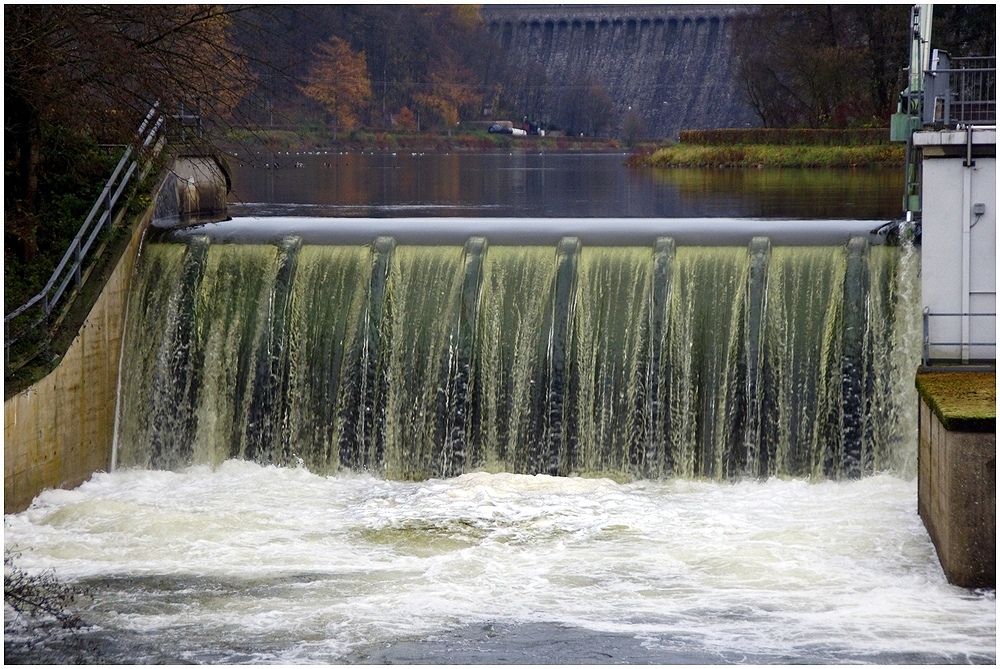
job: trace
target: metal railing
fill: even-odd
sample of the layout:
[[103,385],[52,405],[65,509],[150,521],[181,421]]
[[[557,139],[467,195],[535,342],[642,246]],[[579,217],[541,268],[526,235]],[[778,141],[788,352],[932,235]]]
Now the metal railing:
[[[42,290],[4,318],[5,350],[5,376],[10,370],[10,348],[20,341],[36,340],[43,346],[47,340],[47,333],[43,332],[57,308],[63,306],[69,286],[78,287],[83,283],[85,263],[89,260],[88,255],[102,231],[108,228],[127,204],[128,197],[123,199],[123,195],[137,173],[145,171],[158,154],[162,146],[160,139],[166,121],[157,104],[152,107],[138,129],[135,143],[127,148],[101,193],[60,261]],[[39,349],[22,359],[19,366],[28,362],[38,354]],[[10,332],[16,326],[17,332]]]
[[170,117],[174,122],[181,142],[186,141],[186,128],[191,126],[194,130],[196,138],[201,139],[204,133],[203,127],[202,106],[200,97],[195,97],[195,113],[186,113],[183,100],[179,101],[178,106],[178,113]]
[[924,124],[947,127],[962,125],[995,125],[997,119],[996,96],[996,57],[951,58],[944,52],[934,50],[931,68],[926,72],[923,111]]
[[[923,341],[922,362],[925,366],[929,364],[931,359],[930,354],[931,347],[956,349],[960,351],[959,355],[936,359],[959,360],[966,362],[971,359],[982,360],[995,359],[996,342],[995,333],[996,313],[931,313],[927,307],[923,312]],[[930,323],[932,318],[942,318],[961,319],[956,329],[963,330],[966,335],[969,329],[969,321],[974,318],[983,319],[992,319],[994,332],[991,341],[972,341],[968,339],[964,341],[946,341],[932,340]],[[984,351],[984,356],[978,357],[972,355],[973,350]],[[992,355],[985,355],[986,349],[992,349]]]

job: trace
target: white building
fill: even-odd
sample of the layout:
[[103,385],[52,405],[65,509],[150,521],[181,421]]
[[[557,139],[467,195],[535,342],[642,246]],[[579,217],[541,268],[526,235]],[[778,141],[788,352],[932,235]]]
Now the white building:
[[925,337],[925,361],[996,362],[996,126],[972,126],[949,129],[918,131],[913,136],[913,145],[921,151],[922,258],[921,263]]

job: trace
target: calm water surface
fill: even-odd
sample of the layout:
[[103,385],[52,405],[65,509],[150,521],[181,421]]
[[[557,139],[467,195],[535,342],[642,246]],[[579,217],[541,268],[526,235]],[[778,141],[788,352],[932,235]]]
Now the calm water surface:
[[658,217],[662,218],[721,217],[890,220],[900,215],[903,170],[870,169],[838,170],[639,169],[625,167],[626,154],[476,153],[438,154],[400,151],[395,153],[289,153],[232,157],[235,186],[231,195],[231,215],[382,216],[579,217]]

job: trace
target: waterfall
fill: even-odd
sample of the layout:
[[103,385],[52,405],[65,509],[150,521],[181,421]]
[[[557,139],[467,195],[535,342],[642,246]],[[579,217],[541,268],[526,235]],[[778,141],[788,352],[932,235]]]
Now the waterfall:
[[242,458],[275,465],[303,465],[321,474],[347,468],[404,480],[451,476],[475,470],[632,478],[854,477],[909,464],[914,435],[904,416],[913,397],[901,368],[910,369],[914,268],[904,248],[869,245],[863,237],[841,246],[775,246],[764,236],[745,246],[684,246],[662,237],[653,246],[590,246],[571,236],[552,246],[495,245],[479,236],[462,245],[402,245],[385,236],[366,246],[312,244],[290,235],[275,244],[226,244],[195,235],[185,243],[149,242],[140,258],[127,323],[116,459],[119,466],[170,468]]

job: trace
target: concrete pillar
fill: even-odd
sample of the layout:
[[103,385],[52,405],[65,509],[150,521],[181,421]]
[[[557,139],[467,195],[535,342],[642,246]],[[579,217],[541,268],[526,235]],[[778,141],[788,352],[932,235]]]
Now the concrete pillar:
[[[919,411],[918,512],[933,542],[943,569],[950,583],[964,587],[995,587],[996,469],[995,457],[996,445],[995,419],[954,420],[947,412],[943,420],[938,407],[948,399],[943,392],[921,387],[919,374],[918,385],[921,389]],[[959,380],[958,392],[967,392],[973,385]]]

